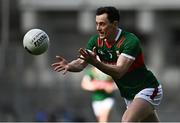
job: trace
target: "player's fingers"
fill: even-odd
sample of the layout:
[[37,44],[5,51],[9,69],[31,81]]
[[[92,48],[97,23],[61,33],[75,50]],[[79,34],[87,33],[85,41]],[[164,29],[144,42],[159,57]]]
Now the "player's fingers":
[[83,50],[83,48],[79,48],[79,51]]
[[95,48],[94,46],[93,51],[95,54],[96,55],[97,54],[96,50],[96,46]]
[[87,57],[88,55],[86,51],[82,48],[80,48],[79,52],[83,57]]
[[80,48],[79,51],[80,54],[85,55],[86,53],[84,49],[82,48]]
[[88,49],[84,50],[86,51],[88,55],[91,55],[91,53]]
[[52,67],[61,66],[65,63],[62,62],[58,62],[51,64]]
[[60,72],[66,69],[64,68],[62,68],[55,71]]
[[53,67],[59,66],[59,63],[54,63],[50,65]]
[[54,66],[54,71],[57,71],[60,67],[61,66],[56,66],[55,68]]
[[87,54],[86,49],[82,48],[80,50],[81,53]]
[[56,72],[60,72],[64,70],[64,68],[60,68],[62,69],[57,69]]
[[84,60],[86,59],[82,56],[82,55],[77,57],[81,59]]
[[64,76],[67,72],[68,72],[66,68],[63,73]]
[[83,48],[80,48],[79,51],[79,53],[82,52]]
[[53,69],[58,72],[59,72],[65,69],[63,68],[65,67],[59,66],[58,66]]

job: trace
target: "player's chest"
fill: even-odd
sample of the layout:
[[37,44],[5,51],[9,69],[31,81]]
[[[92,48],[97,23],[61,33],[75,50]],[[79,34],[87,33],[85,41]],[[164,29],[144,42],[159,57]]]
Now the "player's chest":
[[97,49],[97,53],[100,58],[101,61],[112,62],[116,62],[119,56],[122,51],[122,48],[117,48],[116,45],[115,45],[110,48],[105,47],[107,46],[99,47]]

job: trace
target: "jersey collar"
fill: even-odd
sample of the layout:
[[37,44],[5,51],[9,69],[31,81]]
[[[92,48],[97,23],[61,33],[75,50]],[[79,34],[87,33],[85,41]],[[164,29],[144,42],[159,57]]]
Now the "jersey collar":
[[[120,28],[117,29],[118,32],[117,32],[115,40],[114,40],[114,42],[107,42],[107,39],[104,39],[105,43],[106,44],[107,48],[111,48],[114,45],[114,43],[118,41],[119,37],[120,37],[122,30]],[[102,42],[102,43],[104,43]],[[103,44],[102,45],[103,45]]]
[[[117,28],[118,32],[115,38],[115,42],[118,41],[119,38],[121,34],[122,30],[123,29],[118,28],[118,30]],[[105,41],[107,41],[106,37],[104,40]]]
[[121,34],[122,30],[123,29],[118,28],[118,30],[117,28],[118,32],[116,36],[115,41],[119,41],[118,40]]

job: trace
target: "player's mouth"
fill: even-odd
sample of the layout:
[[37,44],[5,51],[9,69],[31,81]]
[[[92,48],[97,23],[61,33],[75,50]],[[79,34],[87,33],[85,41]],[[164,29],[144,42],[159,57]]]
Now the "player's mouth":
[[99,32],[99,34],[100,38],[104,38],[105,36],[105,32]]

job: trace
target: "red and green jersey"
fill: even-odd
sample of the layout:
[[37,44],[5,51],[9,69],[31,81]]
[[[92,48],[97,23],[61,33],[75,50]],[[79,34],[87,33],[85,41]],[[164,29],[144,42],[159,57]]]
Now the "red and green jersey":
[[[86,71],[86,75],[87,75],[91,78],[92,82],[101,82],[109,84],[113,84],[114,80],[113,82],[112,77],[102,72],[96,68],[91,68]],[[113,93],[108,93],[104,90],[103,89],[99,89],[99,90],[94,91],[92,96],[92,100],[95,101],[103,100],[109,97],[112,97],[113,95]]]
[[117,35],[115,40],[116,42],[112,45],[108,44],[108,42],[104,39],[100,39],[98,35],[95,35],[91,37],[87,45],[87,49],[92,50],[95,46],[97,50],[97,52],[96,50],[98,56],[102,63],[103,62],[109,64],[116,64],[119,55],[124,55],[124,56],[134,60],[134,62],[130,67],[127,73],[120,79],[116,80],[117,79],[114,80],[120,90],[122,97],[124,97],[128,99],[133,99],[136,94],[140,91],[145,88],[153,87],[157,87],[159,84],[152,72],[147,69],[144,63],[144,56],[140,42],[140,41],[137,37],[137,36],[132,33],[124,31],[120,29],[119,28],[119,32]]

